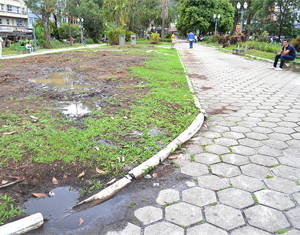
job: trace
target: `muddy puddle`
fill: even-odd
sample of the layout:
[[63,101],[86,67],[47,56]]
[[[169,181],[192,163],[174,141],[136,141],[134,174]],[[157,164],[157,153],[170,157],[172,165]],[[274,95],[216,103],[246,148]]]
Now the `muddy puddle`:
[[55,90],[59,90],[60,92],[65,93],[71,92],[77,94],[78,97],[80,97],[80,100],[75,102],[60,102],[62,107],[58,108],[61,109],[63,114],[64,114],[68,117],[75,117],[85,115],[92,112],[96,107],[97,99],[94,97],[85,97],[79,94],[82,93],[92,93],[97,89],[97,85],[83,84],[78,77],[77,73],[66,71],[68,72],[51,72],[47,78],[32,79],[30,82],[37,83],[42,83],[44,89],[51,88]]
[[[97,218],[102,217],[106,217],[110,215],[117,210],[118,204],[124,200],[124,196],[118,196],[111,199],[103,203],[93,207],[89,209],[78,212],[73,211],[72,207],[78,202],[79,192],[71,187],[60,187],[52,190],[49,194],[53,196],[41,198],[32,198],[23,204],[23,208],[25,208],[25,213],[32,214],[40,212],[46,220],[43,227],[32,232],[29,234],[40,234],[46,231],[53,230],[73,230],[77,229],[81,226],[89,224],[91,222]],[[83,224],[80,226],[80,218],[83,220]]]

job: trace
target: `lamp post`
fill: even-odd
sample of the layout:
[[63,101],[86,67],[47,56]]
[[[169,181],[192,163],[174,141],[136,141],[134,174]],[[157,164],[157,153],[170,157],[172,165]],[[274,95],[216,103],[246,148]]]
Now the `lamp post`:
[[217,28],[217,23],[218,23],[220,19],[220,15],[219,13],[217,17],[215,13],[214,15],[215,25],[215,34],[216,36]]
[[82,18],[80,19],[79,17],[79,21],[81,29],[81,44],[83,44],[83,23],[84,19]]
[[244,18],[243,18],[245,13],[248,11],[246,10],[248,5],[246,1],[243,5],[244,9],[245,10],[241,9],[243,10],[239,10],[241,7],[241,3],[239,2],[238,1],[237,6],[237,7],[239,11],[237,12],[241,14],[241,33],[243,33],[243,26]]

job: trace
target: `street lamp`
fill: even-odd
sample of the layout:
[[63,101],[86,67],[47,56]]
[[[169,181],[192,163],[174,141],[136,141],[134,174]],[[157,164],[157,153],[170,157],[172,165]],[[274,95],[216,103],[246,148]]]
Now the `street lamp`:
[[239,11],[237,12],[241,14],[241,33],[243,33],[243,26],[244,18],[243,18],[245,13],[248,11],[246,10],[248,5],[246,1],[243,5],[243,6],[245,10],[239,10],[241,7],[241,3],[239,2],[238,1],[237,6],[237,7]]
[[84,19],[82,18],[80,19],[79,17],[79,22],[81,29],[81,44],[83,44],[83,25]]
[[215,13],[214,15],[215,25],[215,34],[216,36],[217,28],[217,23],[219,22],[220,18],[220,14],[218,14],[218,17]]

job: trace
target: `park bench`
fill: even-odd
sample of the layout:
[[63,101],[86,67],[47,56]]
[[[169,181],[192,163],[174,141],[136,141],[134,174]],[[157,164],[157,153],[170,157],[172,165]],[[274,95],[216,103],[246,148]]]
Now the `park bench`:
[[[240,46],[238,44],[238,48],[234,49],[232,49],[232,54],[237,54],[238,53],[240,49],[239,50]],[[243,47],[242,48],[243,50]]]
[[300,67],[295,67],[297,66],[295,65],[300,66],[300,53],[297,53],[295,60],[291,61],[292,69],[293,72],[300,72]]
[[241,56],[245,56],[247,51],[247,46],[246,44],[245,49],[241,48],[243,49],[239,50],[239,55]]
[[24,46],[16,46],[16,48],[17,54],[21,54],[21,53],[25,54],[26,53],[30,53],[30,49],[26,49],[26,47]]

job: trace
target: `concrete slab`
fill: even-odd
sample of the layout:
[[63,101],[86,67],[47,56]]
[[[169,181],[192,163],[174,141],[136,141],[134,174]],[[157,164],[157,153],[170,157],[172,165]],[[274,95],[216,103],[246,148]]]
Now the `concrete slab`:
[[254,201],[252,196],[249,192],[238,189],[233,188],[230,188],[217,192],[220,202],[226,205],[234,207],[239,209],[250,206],[250,205],[254,204]]
[[[184,229],[180,227],[170,223],[166,222],[162,222],[146,227],[144,231],[144,235],[168,235],[172,234],[173,235],[184,235]],[[130,234],[131,235],[129,232],[128,235]]]
[[214,175],[206,175],[208,176],[204,176],[198,177],[198,182],[199,186],[201,186],[208,189],[214,190],[218,190],[221,188],[227,188],[230,186],[228,180],[229,179],[219,177]]
[[188,228],[187,231],[187,235],[200,235],[198,234],[205,235],[225,235],[229,234],[225,231],[221,229],[211,225],[207,223],[204,224],[195,226],[196,227]]
[[295,204],[291,201],[289,196],[285,194],[271,190],[262,190],[258,192],[255,192],[254,194],[260,204],[265,205],[271,207],[275,209],[282,210],[288,209],[295,206]]
[[166,189],[161,191],[160,191],[158,196],[156,200],[157,203],[161,205],[167,204],[164,202],[171,203],[180,200],[179,191],[174,189]]
[[182,197],[184,202],[190,203],[190,204],[202,207],[202,206],[209,205],[209,204],[217,202],[217,199],[215,193],[216,192],[198,187],[195,187],[190,189],[182,191]]
[[209,173],[208,168],[207,166],[196,162],[190,162],[186,164],[185,163],[182,167],[181,165],[181,173],[184,174],[195,177],[207,174]]
[[241,174],[237,166],[232,165],[225,163],[221,163],[217,164],[211,165],[212,172],[217,175],[220,175],[224,177],[233,177],[238,175]]
[[230,179],[231,183],[232,183],[233,187],[237,188],[251,192],[254,192],[260,190],[265,187],[263,183],[260,179],[255,178],[244,175],[241,175]]
[[155,222],[162,219],[163,218],[163,214],[162,209],[156,207],[150,206],[145,206],[147,207],[140,208],[135,211],[134,214],[144,225]]

